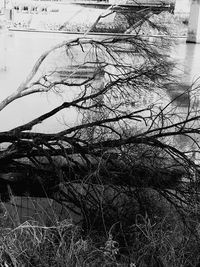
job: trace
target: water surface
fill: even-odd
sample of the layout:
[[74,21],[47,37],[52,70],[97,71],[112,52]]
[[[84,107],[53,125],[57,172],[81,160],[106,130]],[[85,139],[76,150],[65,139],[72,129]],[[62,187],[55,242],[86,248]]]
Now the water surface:
[[[20,84],[31,70],[35,62],[41,54],[43,52],[62,41],[72,39],[78,37],[75,35],[71,35],[56,33],[43,33],[5,31],[0,31],[0,101],[10,94],[15,91]],[[16,101],[0,112],[0,119],[1,131],[8,130],[20,124],[25,123],[62,103],[63,99],[59,95],[51,94],[45,95],[32,95]],[[180,39],[175,46],[170,56],[179,63],[177,72],[179,73],[181,84],[189,86],[193,82],[200,76],[200,44],[186,44],[185,39]],[[76,118],[73,110],[67,110],[67,113],[46,122],[44,126],[44,131],[52,131],[61,129],[66,122],[64,118],[65,116],[67,119],[67,123],[72,123]]]

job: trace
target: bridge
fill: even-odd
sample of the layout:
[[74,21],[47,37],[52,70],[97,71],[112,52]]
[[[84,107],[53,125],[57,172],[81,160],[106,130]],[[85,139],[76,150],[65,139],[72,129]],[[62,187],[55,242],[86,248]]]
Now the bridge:
[[111,9],[115,11],[131,12],[132,10],[137,11],[143,10],[147,8],[151,10],[151,11],[155,13],[159,13],[166,10],[172,12],[173,12],[175,5],[175,0],[72,0],[70,3],[87,7],[92,7],[97,8],[106,9],[111,6]]
[[188,31],[187,42],[192,43],[200,43],[200,0],[187,0],[187,3],[188,1],[190,5],[189,20],[188,27]]

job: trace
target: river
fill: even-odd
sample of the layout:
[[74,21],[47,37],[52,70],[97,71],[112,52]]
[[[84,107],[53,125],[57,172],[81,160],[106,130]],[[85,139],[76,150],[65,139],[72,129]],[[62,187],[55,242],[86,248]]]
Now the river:
[[[76,37],[72,35],[67,36],[63,34],[41,33],[8,32],[2,32],[0,36],[0,88],[1,92],[0,96],[0,100],[2,100],[7,96],[14,92],[31,70],[34,64],[41,54],[43,52],[64,40]],[[62,103],[62,99],[57,95],[46,94],[38,96],[32,95],[14,102],[6,107],[3,111],[0,112],[0,117],[1,131],[7,130],[13,127],[26,122],[57,106]],[[44,127],[44,129],[58,130],[58,126],[63,123],[55,123],[56,118],[53,120],[48,121]],[[73,122],[73,112],[67,111],[69,112],[68,116]]]
[[[0,31],[0,91],[1,89],[0,100],[1,100],[16,90],[16,89],[30,71],[34,63],[42,53],[56,44],[64,40],[77,37],[76,35],[56,33],[40,33],[28,32],[6,31]],[[63,99],[59,96],[51,95],[41,95],[40,96],[32,95],[20,100],[16,101],[12,105],[8,105],[4,110],[0,112],[0,119],[1,131],[8,130],[18,125],[26,122],[60,104]],[[179,63],[178,68],[179,75],[182,83],[187,86],[200,76],[200,45],[196,44],[186,44],[185,39],[180,39],[174,47],[172,54],[172,57]],[[45,129],[57,130],[63,126],[64,121],[57,121],[62,119],[54,118],[54,120],[47,121],[43,128]],[[67,115],[69,124],[71,122],[75,119],[73,110],[69,110]]]

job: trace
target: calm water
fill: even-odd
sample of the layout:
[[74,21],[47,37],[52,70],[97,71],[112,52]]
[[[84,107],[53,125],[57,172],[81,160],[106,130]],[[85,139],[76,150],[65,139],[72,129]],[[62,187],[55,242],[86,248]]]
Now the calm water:
[[[50,48],[54,45],[64,40],[73,38],[76,36],[69,36],[58,34],[51,34],[14,32],[10,32],[5,35],[5,33],[0,33],[0,92],[1,90],[0,100],[4,99],[5,97],[14,92],[32,68],[35,62],[43,52]],[[57,95],[46,94],[37,96],[33,95],[24,98],[14,102],[10,105],[0,112],[0,119],[1,131],[10,129],[15,126],[26,122],[58,105],[62,103],[62,99]],[[48,132],[48,129],[57,130],[61,127],[64,122],[61,117],[48,121],[44,127]],[[68,110],[68,117],[73,121],[74,113]]]
[[[0,38],[0,100],[1,100],[16,90],[16,89],[30,71],[34,63],[41,54],[44,51],[63,40],[75,38],[77,36],[70,35],[46,33],[40,33],[6,32],[0,31]],[[20,100],[16,101],[0,112],[0,119],[1,131],[6,130],[23,123],[27,122],[37,116],[62,103],[62,100],[59,96],[49,95],[43,96],[36,96],[32,95]],[[179,63],[178,68],[178,72],[181,78],[183,84],[187,84],[188,85],[200,76],[200,45],[190,44],[186,44],[183,38],[175,47],[172,55]],[[46,131],[62,128],[63,123],[65,123],[61,115],[59,118],[55,116],[54,120],[47,121],[45,127]],[[73,110],[69,110],[67,114],[67,120],[69,123],[76,119]]]

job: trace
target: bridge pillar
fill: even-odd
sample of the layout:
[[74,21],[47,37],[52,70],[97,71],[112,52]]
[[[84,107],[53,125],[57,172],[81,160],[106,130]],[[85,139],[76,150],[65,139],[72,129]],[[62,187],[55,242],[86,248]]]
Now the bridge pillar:
[[188,28],[187,42],[192,43],[200,43],[200,0],[192,0],[191,3],[190,12]]
[[175,3],[175,5],[174,14],[179,17],[183,18],[187,18],[189,17],[191,2],[193,0],[176,0]]

